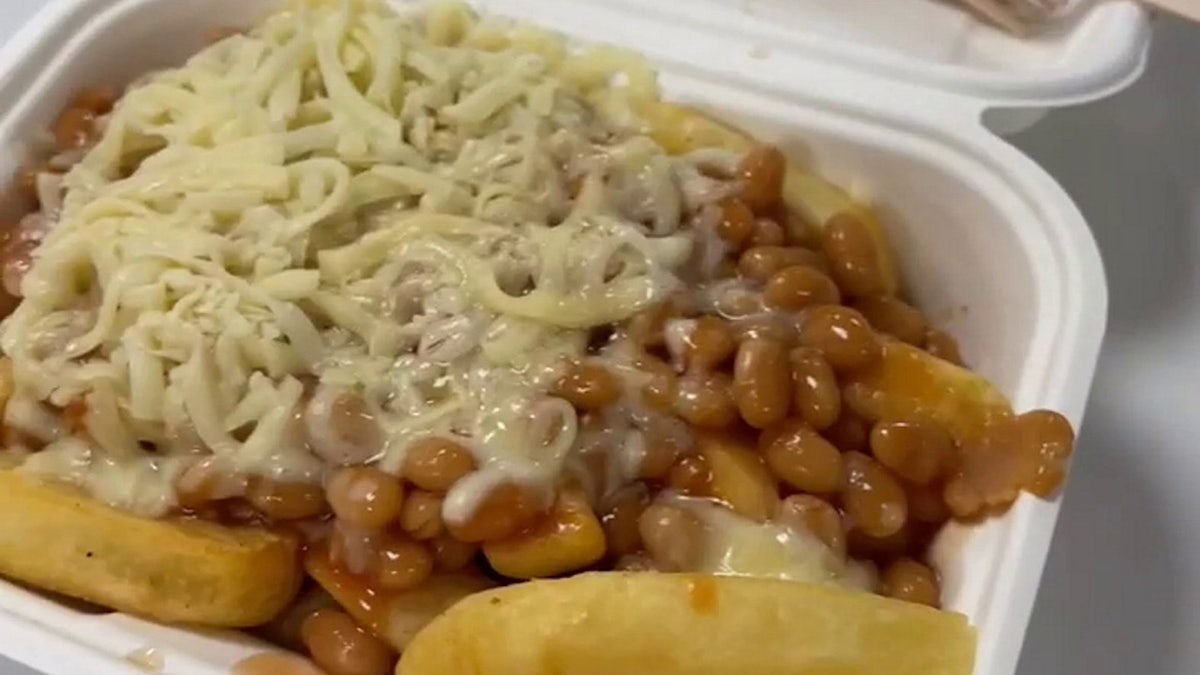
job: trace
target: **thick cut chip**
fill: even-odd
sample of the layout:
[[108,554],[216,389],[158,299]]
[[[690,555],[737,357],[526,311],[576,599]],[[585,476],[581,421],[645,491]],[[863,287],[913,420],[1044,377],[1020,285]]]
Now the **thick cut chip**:
[[[895,294],[899,285],[897,269],[889,241],[873,208],[854,199],[845,190],[814,174],[804,171],[789,161],[783,187],[783,199],[788,208],[809,222],[822,227],[839,214],[854,215],[865,225],[876,245],[879,269],[886,294]],[[704,148],[719,147],[738,152],[746,152],[757,144],[753,137],[714,119],[695,109],[663,101],[655,101],[644,105],[638,110],[650,126],[650,135],[670,153],[677,155]]]
[[478,593],[461,602],[430,624],[410,643],[397,668],[397,675],[440,675],[460,672],[475,675],[599,675],[651,673],[658,675],[726,675],[730,673],[778,675],[970,675],[973,666],[975,637],[963,616],[870,594],[777,580],[649,573],[592,573],[561,580],[531,582]]
[[766,521],[774,515],[780,500],[777,481],[770,472],[760,455],[747,440],[730,435],[704,434],[697,438],[697,452],[707,459],[712,472],[711,492],[712,496],[726,503],[735,512],[754,521]]
[[488,542],[483,545],[483,552],[492,568],[504,576],[520,579],[544,578],[576,571],[594,564],[604,556],[606,549],[604,530],[581,490],[573,489],[563,490],[548,516],[531,529],[509,539]]
[[305,559],[305,566],[309,574],[327,592],[361,625],[398,650],[403,650],[418,632],[437,616],[465,597],[493,586],[494,582],[482,576],[462,573],[436,575],[411,590],[391,592],[372,588],[367,579],[350,573],[333,565],[326,549],[319,547],[309,552]]
[[235,528],[194,520],[152,520],[121,512],[65,486],[43,483],[14,471],[0,471],[0,574],[34,586],[158,621],[224,627],[249,627],[269,621],[291,601],[300,585],[301,571],[296,539],[257,528]]
[[990,422],[1011,416],[1013,412],[1009,402],[1002,392],[980,375],[936,357],[920,349],[898,341],[888,340],[883,346],[882,357],[875,365],[850,375],[846,381],[844,398],[857,414],[869,420],[919,420],[935,422],[951,433],[960,442],[968,442],[976,438]]

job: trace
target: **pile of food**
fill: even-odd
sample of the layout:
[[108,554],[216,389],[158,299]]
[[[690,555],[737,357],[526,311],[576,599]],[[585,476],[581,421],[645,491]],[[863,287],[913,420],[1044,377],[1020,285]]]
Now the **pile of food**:
[[1000,391],[963,367],[955,342],[906,301],[883,229],[870,208],[733,128],[659,98],[654,71],[638,56],[607,46],[578,48],[559,35],[443,2],[400,15],[378,0],[294,0],[250,30],[225,36],[177,68],[147,75],[118,97],[99,89],[82,91],[54,123],[54,143],[17,180],[36,208],[4,232],[1,388],[7,471],[0,474],[0,572],[33,585],[161,621],[243,628],[306,654],[332,675],[362,675],[403,673],[783,672],[840,663],[838,672],[969,673],[974,639],[963,617],[939,610],[939,578],[924,556],[943,524],[1001,513],[1024,491],[1049,498],[1061,484],[1074,436],[1064,417],[1044,410],[1016,414]]

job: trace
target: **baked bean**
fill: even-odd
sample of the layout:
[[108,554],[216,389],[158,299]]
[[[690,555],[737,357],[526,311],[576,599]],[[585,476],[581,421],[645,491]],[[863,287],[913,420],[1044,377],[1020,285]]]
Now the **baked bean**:
[[783,246],[786,242],[786,234],[783,226],[773,219],[763,218],[759,218],[755,223],[750,240],[750,244],[754,246]]
[[707,537],[705,526],[695,514],[685,508],[669,504],[650,504],[639,517],[639,532],[646,550],[653,561],[656,569],[666,572],[694,571],[702,559]]
[[397,657],[386,644],[357,625],[349,615],[337,609],[320,609],[304,620],[301,629],[302,639],[314,662],[331,675],[389,675],[395,663]]
[[730,376],[722,371],[708,373],[690,373],[679,379],[674,409],[675,413],[694,426],[709,429],[718,429],[727,427],[735,422],[738,416],[738,410],[732,394],[732,381]]
[[399,518],[400,528],[416,540],[424,541],[440,535],[444,528],[441,513],[443,499],[440,495],[422,490],[413,490],[405,497]]
[[668,486],[683,494],[691,496],[706,496],[710,495],[713,478],[712,469],[707,459],[702,455],[689,455],[678,460],[668,472],[666,481]]
[[[203,519],[235,525],[245,525],[262,526],[264,519],[264,514],[256,509],[243,498],[218,501],[213,502],[209,505],[193,512],[197,516]],[[286,521],[272,521],[276,525]]]
[[67,431],[75,435],[80,435],[86,432],[86,420],[88,413],[88,406],[86,400],[81,398],[77,398],[72,400],[63,407],[60,418]]
[[853,523],[847,522],[848,530],[846,534],[848,552],[851,557],[863,560],[886,561],[915,552],[924,550],[925,540],[921,539],[912,521],[907,521],[900,529],[891,535],[880,537],[872,537],[860,529],[853,527]]
[[881,295],[860,299],[853,305],[869,322],[875,330],[892,336],[901,341],[920,347],[925,344],[928,325],[923,313],[895,297]]
[[320,486],[303,483],[292,483],[277,482],[264,479],[251,479],[246,494],[246,499],[255,510],[270,520],[275,521],[299,520],[313,517],[325,513],[327,506],[324,492]]
[[25,216],[15,224],[9,225],[0,233],[0,281],[3,291],[14,298],[21,297],[21,281],[32,266],[33,252],[45,237],[48,227],[47,221],[38,215]]
[[68,107],[59,116],[54,125],[54,132],[56,147],[61,151],[73,150],[87,146],[92,140],[95,132],[94,124],[96,116],[95,112],[86,108]]
[[796,347],[789,354],[793,387],[793,408],[805,423],[819,431],[829,428],[836,422],[841,412],[841,392],[833,369],[819,351],[805,347]]
[[1018,416],[1017,422],[1022,448],[1032,459],[1033,466],[1023,484],[1024,489],[1039,497],[1050,498],[1064,481],[1066,473],[1066,463],[1074,449],[1074,432],[1068,420],[1060,414],[1049,410],[1034,410]]
[[933,525],[940,525],[950,518],[950,511],[943,497],[943,487],[940,482],[926,486],[921,486],[910,484],[905,485],[909,516],[910,520]]
[[865,318],[855,310],[841,305],[821,305],[807,310],[799,336],[800,344],[820,351],[836,372],[854,371],[873,364],[882,356],[880,343]]
[[894,473],[905,480],[914,484],[925,486],[941,479],[951,467],[955,453],[955,443],[949,433],[936,424],[916,421],[894,421],[875,424],[870,436],[870,447],[875,458]]
[[686,357],[688,369],[710,370],[720,366],[733,355],[737,347],[733,331],[728,321],[718,316],[705,315],[697,319],[694,328],[689,337]]
[[335,515],[341,520],[356,527],[369,530],[383,529],[400,515],[404,499],[404,491],[399,479],[372,467],[346,467],[334,471],[330,477],[326,489],[326,496]]
[[741,254],[738,261],[737,271],[743,278],[764,283],[774,274],[786,268],[803,265],[822,271],[826,268],[824,261],[819,253],[802,247],[764,246],[754,246]]
[[631,317],[627,326],[627,333],[631,340],[640,347],[649,348],[661,347],[664,343],[664,331],[665,323],[669,316],[664,305],[660,305],[645,309]]
[[736,339],[740,342],[755,339],[768,339],[790,347],[795,343],[801,319],[799,315],[783,313],[770,313],[744,318],[736,322],[734,326]]
[[201,477],[185,478],[187,474],[186,470],[176,482],[175,490],[177,506],[182,509],[189,511],[195,511],[205,507],[214,501],[213,494],[215,490],[216,478]]
[[738,174],[742,182],[741,198],[751,210],[758,214],[765,214],[778,207],[781,202],[782,189],[786,171],[786,159],[778,149],[770,146],[762,145],[749,150],[739,163]]
[[440,570],[450,572],[460,571],[467,567],[474,559],[479,551],[479,545],[460,541],[451,536],[443,534],[434,538],[430,543],[436,566]]
[[372,571],[373,580],[378,588],[388,591],[402,591],[411,589],[419,585],[429,578],[434,566],[434,558],[429,548],[421,543],[404,537],[389,536],[379,545]]
[[[18,194],[37,205],[38,201],[38,176],[42,171],[44,167],[33,165],[27,165],[21,167],[18,171],[14,180]],[[6,231],[12,225],[5,225]]]
[[802,423],[802,421],[791,419],[763,430],[759,433],[757,441],[757,448],[760,453],[765,453],[768,446]]
[[613,438],[598,438],[594,442],[589,440],[587,446],[578,447],[566,472],[566,481],[588,486],[594,492],[603,494],[612,487],[613,471],[609,469],[617,463]]
[[747,424],[758,429],[766,428],[780,422],[787,416],[792,397],[790,368],[787,350],[777,341],[759,338],[743,341],[739,347],[734,369],[733,393],[739,412]]
[[383,432],[363,398],[348,388],[321,387],[304,408],[303,419],[309,442],[314,452],[329,463],[342,466],[365,464],[381,453],[385,439]]
[[677,378],[674,373],[655,373],[650,375],[641,390],[642,400],[653,409],[662,412],[668,412],[672,410],[678,393]]
[[25,244],[18,246],[7,246],[0,250],[0,305],[4,305],[0,317],[5,316],[14,312],[22,296],[20,288],[22,280],[31,268],[33,263],[32,255],[36,244]]
[[720,290],[711,297],[711,302],[716,314],[729,319],[743,319],[760,314],[765,311],[761,296],[761,292],[746,285],[733,285]]
[[380,532],[372,532],[349,526],[340,520],[334,520],[334,525],[330,528],[328,557],[331,564],[353,574],[366,574],[374,559],[374,552],[380,536]]
[[635,362],[635,367],[645,375],[646,379],[641,388],[641,398],[648,405],[658,411],[665,412],[672,410],[677,393],[677,374],[673,368],[663,360],[648,354],[641,354]]
[[798,311],[817,305],[835,305],[840,302],[840,294],[836,284],[822,272],[809,266],[800,265],[782,269],[771,276],[764,286],[763,299],[766,306],[779,310]]
[[842,405],[842,412],[836,422],[822,432],[826,438],[843,452],[859,451],[864,452],[868,451],[869,429],[867,423],[846,407]]
[[1033,411],[1013,418],[992,420],[978,438],[962,443],[957,469],[947,482],[944,491],[945,501],[954,515],[961,518],[973,517],[986,509],[1008,507],[1023,489],[1042,497],[1050,497],[1065,478],[1066,463],[1073,447],[1073,432],[1064,417],[1049,411]]
[[931,354],[941,359],[960,366],[965,364],[955,338],[945,331],[938,329],[928,329],[924,339],[924,349]]
[[860,298],[883,294],[886,286],[880,265],[880,258],[876,243],[866,225],[857,217],[847,214],[838,214],[827,222],[822,232],[822,249],[830,264],[832,275],[845,295],[856,298]]
[[628,323],[627,332],[630,339],[637,345],[644,347],[661,347],[664,343],[664,328],[667,321],[673,318],[692,316],[695,311],[693,299],[691,293],[684,291],[670,296],[666,301],[642,311],[632,317]]
[[70,103],[70,107],[89,110],[98,116],[110,112],[113,108],[117,99],[117,91],[111,87],[101,86],[89,86],[78,91]]
[[620,399],[621,389],[619,379],[605,367],[591,363],[583,362],[571,364],[563,376],[557,381],[554,393],[568,401],[579,410],[588,411],[600,410]]
[[845,453],[845,480],[842,493],[842,506],[852,526],[870,537],[881,538],[895,534],[904,526],[907,519],[907,499],[902,485],[886,468],[867,455],[856,452]]
[[[966,519],[976,517],[987,507],[1007,507],[1019,496],[1019,488],[1010,482],[997,480],[988,480],[973,477],[972,473],[965,471],[947,481],[943,489],[943,500],[955,518]],[[970,458],[975,454],[973,450],[964,448],[964,457]],[[969,460],[964,462],[964,466],[970,466]]]
[[731,257],[725,257],[718,262],[712,274],[712,279],[731,279],[737,276],[737,260]]
[[176,501],[181,508],[194,511],[208,505],[214,501],[243,494],[247,484],[245,480],[227,477],[210,458],[193,462],[178,475],[175,481]]
[[1051,497],[1066,477],[1068,459],[1074,447],[1074,432],[1066,418],[1052,411],[1031,411],[1011,419],[992,420],[977,440],[962,444],[958,469],[946,485],[946,502],[955,515],[965,519],[977,514],[985,508],[1006,507],[1024,490],[1043,498]]
[[643,428],[644,453],[640,463],[638,477],[644,480],[658,480],[664,478],[680,456],[691,447],[691,436],[686,424],[677,418],[663,416],[650,419]]
[[774,474],[791,487],[806,492],[824,494],[835,493],[842,487],[844,480],[844,471],[842,455],[835,446],[801,422],[793,420],[786,423],[784,429],[764,447],[764,458]]
[[785,498],[779,505],[775,519],[779,523],[795,530],[805,531],[814,535],[839,556],[844,556],[846,552],[846,540],[841,516],[835,507],[826,500],[812,495],[796,494]]
[[735,250],[741,250],[754,234],[756,222],[754,214],[746,204],[739,199],[733,198],[722,201],[721,206],[721,219],[717,226],[717,233],[727,244]]
[[[322,609],[338,609],[337,602],[322,588],[315,583],[300,591],[292,602],[280,613],[256,630],[257,635],[276,645],[301,653],[306,651],[301,634],[301,629],[304,621],[315,612]],[[323,675],[323,672],[312,665],[310,670],[286,675]],[[246,668],[245,675],[250,675],[255,671]],[[301,661],[297,658],[298,663],[311,664],[307,659]],[[243,671],[237,670],[238,675],[243,675]]]
[[940,594],[936,575],[931,568],[910,558],[900,558],[892,563],[883,571],[880,581],[880,593],[886,596],[906,601],[935,607],[939,606]]
[[677,460],[679,455],[674,448],[659,444],[652,444],[647,442],[644,453],[639,465],[638,478],[645,480],[657,480],[664,479]]
[[639,484],[621,492],[602,516],[601,521],[605,532],[607,553],[613,559],[632,554],[641,549],[641,536],[639,530],[639,521],[649,502],[649,496],[646,490]]
[[470,517],[462,523],[446,522],[447,531],[455,538],[462,542],[475,543],[505,539],[515,535],[522,529],[530,524],[546,511],[546,504],[527,488],[511,483],[503,483],[494,487],[480,502]]
[[430,437],[415,442],[409,446],[404,462],[403,477],[420,488],[431,492],[444,492],[450,489],[457,481],[475,469],[474,459],[469,451],[459,443],[444,438]]
[[798,213],[785,208],[781,219],[787,238],[788,243],[793,246],[802,246],[807,248],[820,247],[819,230],[814,224]]

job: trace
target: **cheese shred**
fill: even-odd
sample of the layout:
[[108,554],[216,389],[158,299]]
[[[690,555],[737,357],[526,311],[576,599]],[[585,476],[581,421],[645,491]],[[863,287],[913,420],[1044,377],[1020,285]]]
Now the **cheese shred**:
[[[697,201],[694,189],[702,157],[672,157],[648,137],[634,110],[658,94],[653,70],[640,58],[613,47],[577,48],[555,33],[476,14],[460,3],[440,3],[399,15],[379,0],[292,0],[253,29],[211,45],[177,68],[149,74],[124,93],[97,144],[64,177],[52,227],[21,285],[23,303],[4,324],[0,344],[13,361],[18,395],[9,409],[24,425],[49,420],[28,435],[48,440],[26,469],[72,480],[108,502],[153,516],[175,508],[174,478],[195,454],[232,475],[319,484],[331,465],[370,462],[399,473],[407,446],[426,436],[452,437],[475,453],[481,485],[509,479],[549,485],[560,476],[579,426],[572,408],[549,394],[562,360],[583,355],[591,328],[627,319],[675,290],[694,246],[690,220],[720,195]],[[82,404],[86,410],[71,433],[46,412]],[[364,429],[323,428],[351,420]],[[451,495],[461,511],[473,495]],[[331,414],[349,405],[356,416]]]

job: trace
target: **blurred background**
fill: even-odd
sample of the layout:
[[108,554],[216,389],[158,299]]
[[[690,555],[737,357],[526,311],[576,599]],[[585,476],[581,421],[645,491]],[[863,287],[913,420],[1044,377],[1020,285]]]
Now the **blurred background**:
[[[1092,225],[1107,265],[1111,299],[1108,333],[1067,496],[1021,662],[1020,675],[1194,675],[1200,671],[1200,441],[1200,67],[1200,27],[1162,18],[1158,23],[1150,67],[1141,82],[1110,100],[1056,112],[1011,140],[1042,165],[1070,192]],[[0,42],[15,29],[45,0],[0,0]],[[34,674],[0,657],[0,674]]]
[[1050,172],[1074,198],[1094,230],[1107,269],[1110,297],[1108,331],[1069,487],[1022,658],[1021,675],[1192,675],[1200,669],[1200,435],[1200,203],[1200,26],[1160,18],[1157,24],[1150,66],[1140,82],[1111,100],[1055,112],[1012,141]]

